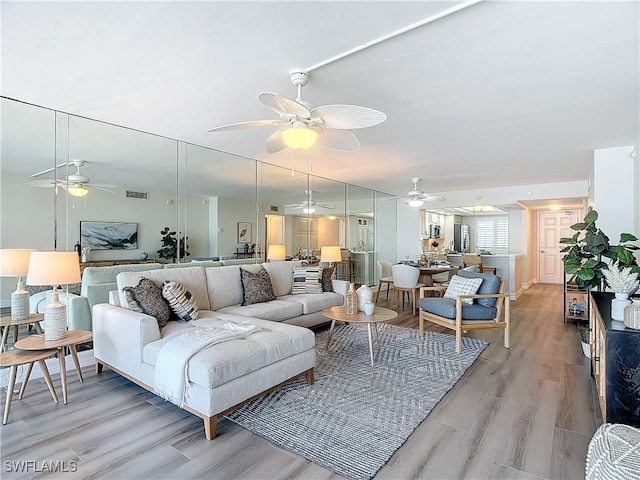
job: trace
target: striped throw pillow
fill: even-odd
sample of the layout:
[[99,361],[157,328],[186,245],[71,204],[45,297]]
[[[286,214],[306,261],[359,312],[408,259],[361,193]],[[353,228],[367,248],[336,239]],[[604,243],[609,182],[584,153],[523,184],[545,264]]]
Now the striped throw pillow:
[[[449,285],[445,291],[444,298],[456,299],[458,295],[471,295],[476,294],[483,280],[482,278],[466,278],[456,275],[455,275],[449,280]],[[462,299],[463,302],[469,304],[473,304],[473,299]]]
[[299,294],[322,293],[322,267],[315,267],[310,266],[306,267],[300,267],[294,268],[293,277],[292,294],[294,295]]
[[180,283],[173,281],[163,281],[162,294],[167,301],[170,308],[175,315],[182,320],[189,321],[197,319],[199,315],[198,307],[195,299],[189,291]]

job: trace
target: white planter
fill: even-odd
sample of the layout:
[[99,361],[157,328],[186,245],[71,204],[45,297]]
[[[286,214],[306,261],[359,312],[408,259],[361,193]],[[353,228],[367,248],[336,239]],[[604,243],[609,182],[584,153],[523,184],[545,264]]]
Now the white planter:
[[612,301],[611,308],[611,319],[620,321],[624,320],[624,311],[625,307],[631,303],[631,301],[626,293],[615,293],[615,297]]

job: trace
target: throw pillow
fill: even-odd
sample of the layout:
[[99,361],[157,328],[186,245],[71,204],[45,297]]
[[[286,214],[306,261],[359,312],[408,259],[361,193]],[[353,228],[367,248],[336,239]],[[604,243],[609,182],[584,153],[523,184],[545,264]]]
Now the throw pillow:
[[[456,299],[458,295],[471,295],[476,294],[483,280],[480,278],[464,278],[455,274],[449,281],[449,285],[445,291],[444,298]],[[473,304],[473,299],[462,299],[463,302],[469,304]]]
[[240,267],[241,280],[243,291],[243,301],[241,305],[248,305],[270,301],[276,299],[268,272],[262,267],[255,273],[253,273]]
[[178,282],[172,281],[164,281],[162,289],[162,295],[167,301],[170,308],[178,318],[185,321],[189,321],[197,319],[199,315],[198,307],[195,299],[189,291],[183,285]]
[[322,293],[323,289],[322,280],[322,267],[316,267],[309,266],[305,267],[300,267],[294,268],[293,275],[292,295],[301,294],[307,294],[311,293],[318,294]]
[[122,289],[130,309],[137,312],[146,314],[155,317],[158,323],[160,330],[166,325],[169,320],[171,311],[167,302],[162,295],[162,289],[152,281],[142,276],[135,287],[126,287]]
[[334,292],[332,280],[333,274],[335,267],[322,267],[322,292]]

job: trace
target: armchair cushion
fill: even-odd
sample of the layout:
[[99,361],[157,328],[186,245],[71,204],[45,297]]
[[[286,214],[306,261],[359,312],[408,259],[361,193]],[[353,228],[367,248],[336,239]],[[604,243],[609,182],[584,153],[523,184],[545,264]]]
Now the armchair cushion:
[[[419,300],[419,307],[425,311],[436,315],[450,319],[455,320],[456,316],[456,300],[449,298],[441,298],[427,297]],[[494,307],[488,307],[478,304],[474,304],[462,303],[462,315],[463,321],[484,320],[491,320],[495,318],[498,310]]]
[[[455,301],[458,295],[475,295],[483,281],[481,278],[466,278],[456,275],[454,275],[450,280],[447,288],[444,294],[444,298],[452,299]],[[462,302],[469,304],[473,304],[473,298],[462,298]]]
[[[501,281],[501,277],[489,274],[477,273],[466,271],[460,271],[457,275],[467,278],[481,278],[483,281],[476,293],[484,295],[487,294],[493,295],[499,291]],[[476,303],[489,307],[494,307],[497,298],[481,298],[476,300]]]

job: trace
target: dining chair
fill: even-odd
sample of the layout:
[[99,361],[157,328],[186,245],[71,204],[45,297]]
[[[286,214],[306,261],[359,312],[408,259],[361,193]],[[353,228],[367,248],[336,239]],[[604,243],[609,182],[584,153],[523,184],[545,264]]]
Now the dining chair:
[[402,305],[404,310],[404,294],[406,292],[411,294],[410,298],[412,303],[413,315],[416,315],[417,311],[417,302],[418,290],[426,284],[419,282],[420,271],[418,268],[402,264],[392,265],[393,288],[397,293],[398,308],[400,304],[400,296],[402,293]]
[[441,273],[433,274],[432,277],[433,282],[434,286],[443,285],[448,285],[451,278],[452,277],[457,273],[457,269],[455,270],[449,270],[451,271]]
[[393,286],[392,267],[392,263],[388,261],[384,260],[378,260],[377,265],[379,278],[379,282],[378,289],[376,294],[375,303],[377,304],[380,292],[383,284],[387,284],[386,293],[387,304],[389,300],[389,290],[392,284]]

